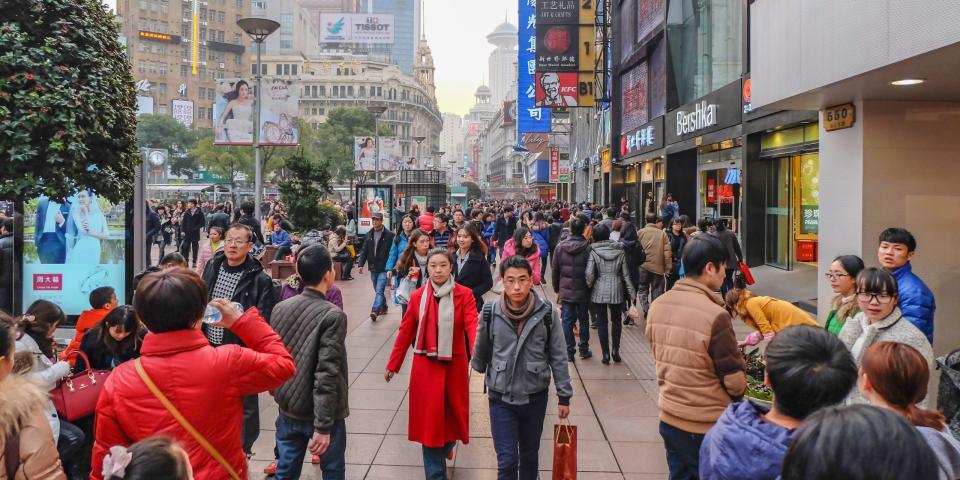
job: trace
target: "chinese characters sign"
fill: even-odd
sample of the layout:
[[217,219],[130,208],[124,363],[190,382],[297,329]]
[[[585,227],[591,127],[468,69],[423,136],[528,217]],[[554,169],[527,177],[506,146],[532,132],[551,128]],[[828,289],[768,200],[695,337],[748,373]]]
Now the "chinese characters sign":
[[537,97],[538,105],[560,108],[580,106],[593,106],[595,93],[594,76],[596,58],[595,21],[597,3],[593,0],[536,0],[534,49],[537,78]]
[[536,107],[536,72],[537,66],[536,62],[537,40],[536,32],[537,18],[536,12],[537,0],[518,0],[520,25],[519,31],[518,74],[518,84],[519,90],[517,112],[518,129],[520,134],[529,133],[551,133],[551,109]]

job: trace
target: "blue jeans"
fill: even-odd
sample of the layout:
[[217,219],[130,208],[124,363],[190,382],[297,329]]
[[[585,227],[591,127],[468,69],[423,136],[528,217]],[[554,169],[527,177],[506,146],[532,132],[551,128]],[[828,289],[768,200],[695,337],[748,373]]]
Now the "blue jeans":
[[384,292],[387,284],[387,277],[386,272],[375,272],[371,271],[370,274],[372,283],[373,283],[375,291],[375,299],[371,310],[377,310],[386,307],[386,300]]
[[529,403],[524,405],[513,405],[494,398],[489,398],[489,408],[492,436],[498,460],[498,480],[536,480],[538,476],[538,454],[547,404],[547,391],[532,396]]
[[588,309],[589,302],[569,302],[563,301],[561,307],[561,314],[564,334],[565,336],[568,354],[573,355],[576,351],[575,337],[573,331],[575,324],[579,321],[580,335],[579,334],[580,342],[579,346],[581,355],[589,351],[589,307]]
[[[307,422],[291,418],[281,413],[276,419],[276,442],[278,458],[276,476],[276,480],[300,479],[305,454],[307,450],[308,444],[315,431],[312,422]],[[347,438],[344,419],[335,422],[330,432],[330,443],[328,448],[322,456],[320,464],[324,480],[343,480],[345,476],[345,453]]]
[[699,480],[699,454],[701,445],[704,439],[704,435],[687,432],[669,425],[661,421],[659,425],[659,431],[665,445],[670,480]]
[[424,466],[425,480],[447,480],[446,469],[446,459],[447,455],[455,445],[455,442],[450,442],[441,447],[422,447],[423,460]]

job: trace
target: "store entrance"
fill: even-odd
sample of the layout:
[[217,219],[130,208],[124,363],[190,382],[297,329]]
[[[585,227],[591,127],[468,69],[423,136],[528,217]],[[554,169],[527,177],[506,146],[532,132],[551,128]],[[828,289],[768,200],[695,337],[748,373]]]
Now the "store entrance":
[[699,202],[699,218],[712,218],[715,222],[722,219],[726,220],[730,230],[739,235],[740,231],[741,205],[741,180],[742,151],[738,141],[729,140],[718,144],[700,146],[698,158],[699,182],[700,197]]
[[819,155],[814,153],[770,159],[764,174],[765,229],[764,236],[764,262],[769,265],[791,271],[797,263],[815,264],[817,257],[819,214]]

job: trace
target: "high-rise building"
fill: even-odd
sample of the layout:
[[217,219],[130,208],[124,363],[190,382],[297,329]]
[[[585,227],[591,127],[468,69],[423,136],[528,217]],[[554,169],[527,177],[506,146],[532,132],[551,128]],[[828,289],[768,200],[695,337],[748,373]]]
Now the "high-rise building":
[[516,27],[507,21],[498,26],[487,37],[488,42],[497,47],[489,55],[489,79],[492,95],[491,99],[493,104],[497,105],[508,99],[517,97],[511,94],[512,86],[517,81],[515,66],[517,59],[518,31]]
[[142,103],[141,113],[173,114],[175,99],[178,107],[177,118],[188,125],[210,128],[217,79],[245,76],[250,73],[247,35],[235,24],[239,18],[249,16],[251,4],[246,0],[173,1],[169,0],[119,0],[117,4],[117,13],[121,26],[121,31],[139,88],[138,96],[153,99]]
[[394,16],[394,45],[373,45],[370,51],[377,52],[388,50],[391,61],[399,66],[403,72],[409,75],[414,75],[415,56],[419,46],[419,40],[422,36],[421,18],[423,5],[423,0],[362,0],[361,8],[363,12],[390,14]]
[[448,171],[447,178],[452,180],[459,177],[455,175],[457,166],[462,166],[462,161],[456,161],[462,158],[463,152],[464,130],[462,117],[454,113],[447,112],[442,114],[443,124],[443,128],[440,138],[440,149],[444,154],[441,159],[441,169]]

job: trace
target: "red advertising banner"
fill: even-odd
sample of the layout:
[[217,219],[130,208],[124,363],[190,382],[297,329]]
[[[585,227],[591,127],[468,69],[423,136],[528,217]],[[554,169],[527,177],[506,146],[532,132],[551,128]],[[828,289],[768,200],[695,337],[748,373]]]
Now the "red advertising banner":
[[549,183],[558,183],[560,175],[560,169],[559,148],[553,147],[550,151],[549,178]]

